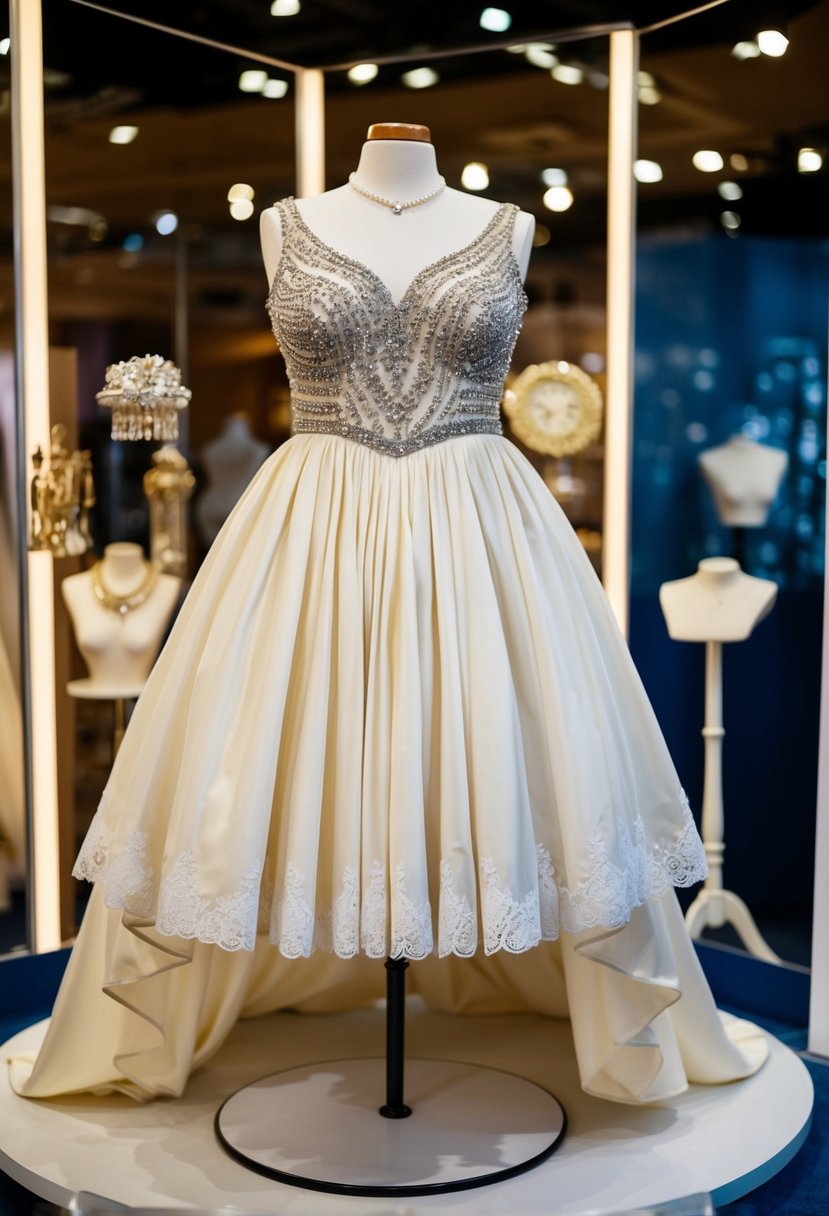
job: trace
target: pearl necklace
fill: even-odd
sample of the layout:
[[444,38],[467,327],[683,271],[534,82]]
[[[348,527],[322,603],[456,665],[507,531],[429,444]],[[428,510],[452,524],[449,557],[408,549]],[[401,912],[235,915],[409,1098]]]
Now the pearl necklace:
[[353,171],[349,176],[349,183],[355,191],[373,201],[390,208],[393,214],[399,216],[403,210],[412,208],[427,202],[436,197],[445,188],[445,180],[441,175],[437,188],[428,194],[408,201],[402,202],[387,198],[367,190],[359,185],[355,180],[356,175]]
[[145,602],[153,589],[157,578],[157,571],[153,565],[148,563],[145,574],[140,584],[132,591],[126,594],[118,594],[106,586],[104,581],[102,560],[93,565],[91,572],[93,593],[98,601],[105,609],[118,613],[122,617]]

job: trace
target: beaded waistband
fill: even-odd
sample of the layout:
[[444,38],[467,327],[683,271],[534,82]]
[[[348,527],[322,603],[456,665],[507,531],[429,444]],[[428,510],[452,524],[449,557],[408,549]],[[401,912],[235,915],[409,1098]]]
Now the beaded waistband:
[[293,426],[293,433],[314,433],[337,434],[380,452],[395,457],[402,457],[457,436],[472,434],[503,434],[503,429],[499,418],[476,418],[465,420],[460,419],[431,427],[422,433],[399,438],[379,435],[365,428],[338,421],[315,418],[295,418]]

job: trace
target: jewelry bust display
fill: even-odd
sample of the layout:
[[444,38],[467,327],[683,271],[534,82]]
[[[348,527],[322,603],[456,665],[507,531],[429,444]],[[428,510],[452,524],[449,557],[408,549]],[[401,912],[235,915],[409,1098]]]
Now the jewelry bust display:
[[665,583],[660,589],[659,597],[670,635],[674,640],[731,642],[745,640],[760,621],[772,610],[777,594],[777,586],[773,581],[759,578],[744,573],[735,559],[730,557],[710,557],[700,561],[697,572],[690,577]]
[[150,672],[180,592],[181,579],[160,572],[146,560],[141,546],[129,541],[106,545],[103,557],[91,569],[64,579],[61,588],[77,644],[89,672],[88,677],[69,682],[70,695],[105,699],[130,698],[138,696]]

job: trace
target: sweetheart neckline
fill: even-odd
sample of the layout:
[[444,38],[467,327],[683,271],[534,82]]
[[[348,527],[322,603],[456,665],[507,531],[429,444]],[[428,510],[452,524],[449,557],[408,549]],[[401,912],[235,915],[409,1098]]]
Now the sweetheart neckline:
[[[302,215],[293,196],[287,196],[283,201],[288,204],[292,215],[304,233],[323,250],[368,276],[381,291],[395,313],[403,312],[408,305],[408,299],[419,284],[421,279],[444,265],[469,253],[485,240],[505,211],[512,209],[517,214],[518,206],[505,202],[499,204],[484,228],[467,244],[428,263],[417,272],[405,290],[399,301],[395,302],[392,292],[383,278],[368,265],[330,245],[312,229]],[[517,261],[510,243],[509,252],[510,263],[518,284],[523,291],[523,282]],[[269,294],[273,291],[278,280],[285,254],[285,234],[283,233],[282,249]]]

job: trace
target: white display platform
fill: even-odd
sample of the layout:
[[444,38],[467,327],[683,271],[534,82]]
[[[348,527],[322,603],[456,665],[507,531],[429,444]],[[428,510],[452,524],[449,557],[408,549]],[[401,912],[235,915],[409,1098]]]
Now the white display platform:
[[[407,1055],[481,1063],[525,1076],[556,1094],[568,1115],[568,1132],[551,1158],[525,1174],[480,1189],[402,1200],[406,1213],[544,1216],[614,1212],[710,1191],[718,1204],[727,1203],[766,1181],[790,1160],[807,1135],[813,1100],[811,1079],[800,1058],[778,1041],[770,1038],[770,1059],[754,1077],[728,1086],[696,1086],[674,1100],[644,1107],[613,1103],[586,1096],[579,1086],[568,1023],[530,1015],[465,1017],[437,1014],[410,1000],[407,1011]],[[131,1206],[233,1208],[239,1213],[291,1212],[293,1216],[388,1216],[402,1201],[324,1194],[280,1184],[248,1170],[229,1157],[216,1140],[213,1121],[220,1106],[234,1091],[258,1078],[306,1062],[377,1055],[385,1040],[384,1010],[376,1009],[333,1015],[276,1014],[239,1023],[217,1056],[192,1076],[183,1098],[139,1104],[119,1095],[101,1099],[85,1095],[49,1102],[25,1100],[11,1092],[6,1071],[0,1084],[0,1168],[47,1201],[64,1204],[81,1189]],[[4,1056],[34,1053],[46,1030],[43,1022],[5,1043]],[[444,1151],[453,1152],[449,1135]]]

